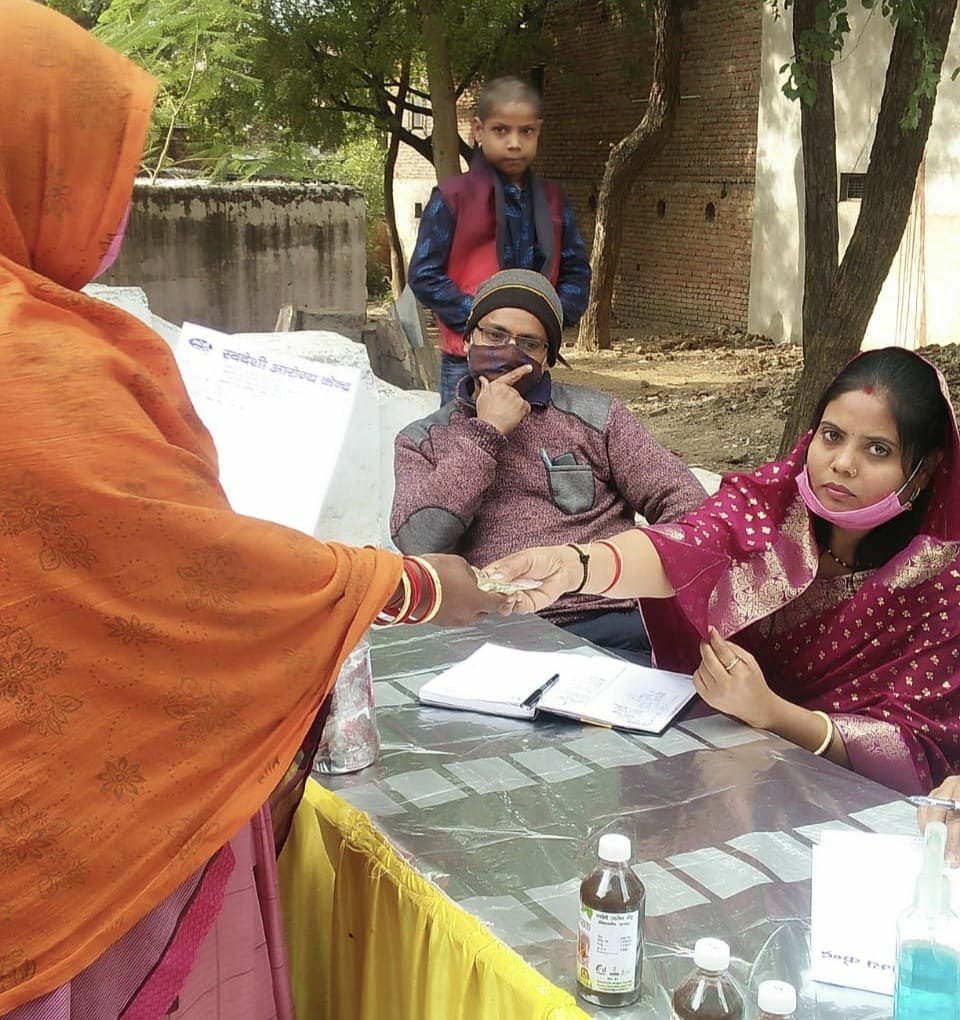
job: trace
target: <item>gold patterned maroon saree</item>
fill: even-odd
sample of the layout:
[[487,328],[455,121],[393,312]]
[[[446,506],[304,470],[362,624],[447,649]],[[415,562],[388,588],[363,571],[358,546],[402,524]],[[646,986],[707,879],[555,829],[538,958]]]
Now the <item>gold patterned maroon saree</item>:
[[797,490],[796,477],[803,466],[810,436],[804,438],[786,460],[766,465],[753,472],[725,475],[718,493],[678,523],[644,529],[657,548],[676,593],[675,598],[642,602],[658,664],[690,671],[699,663],[698,640],[711,624],[755,655],[772,690],[797,704],[830,713],[842,735],[852,768],[902,792],[924,791],[960,767],[960,488],[957,425],[951,410],[942,460],[935,474],[930,502],[919,532],[902,552],[877,569],[837,578],[816,578],[820,552],[814,537],[811,518]]

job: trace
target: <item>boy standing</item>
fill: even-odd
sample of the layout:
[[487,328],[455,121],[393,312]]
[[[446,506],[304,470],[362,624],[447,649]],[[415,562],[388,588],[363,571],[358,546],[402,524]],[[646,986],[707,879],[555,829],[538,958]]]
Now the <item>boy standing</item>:
[[436,312],[441,335],[441,406],[454,398],[458,382],[467,374],[463,335],[474,294],[479,284],[501,269],[516,268],[538,271],[554,284],[563,307],[563,326],[576,325],[586,307],[592,273],[570,203],[558,184],[535,176],[530,168],[536,156],[541,124],[541,100],[534,87],[516,78],[506,76],[487,83],[480,95],[472,130],[477,149],[468,172],[449,179],[435,189],[423,215],[409,271],[409,284],[420,303]]

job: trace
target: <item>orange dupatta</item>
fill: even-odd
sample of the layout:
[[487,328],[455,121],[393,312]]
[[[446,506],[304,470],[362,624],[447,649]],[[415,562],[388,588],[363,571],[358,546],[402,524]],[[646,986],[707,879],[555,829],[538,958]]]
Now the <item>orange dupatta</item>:
[[232,513],[217,479],[216,455],[209,436],[194,413],[167,345],[133,317],[76,292],[91,278],[129,202],[155,89],[150,77],[61,16],[29,0],[0,0],[0,341],[6,373],[0,388],[0,1014],[59,986],[82,970],[207,860],[252,816],[286,772],[343,660],[397,586],[401,560],[388,552],[322,544],[297,532]]

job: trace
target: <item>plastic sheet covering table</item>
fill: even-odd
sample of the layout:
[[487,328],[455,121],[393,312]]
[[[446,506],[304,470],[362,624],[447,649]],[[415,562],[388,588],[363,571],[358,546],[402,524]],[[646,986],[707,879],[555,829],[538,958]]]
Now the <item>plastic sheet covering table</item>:
[[[632,1020],[669,1017],[669,992],[689,970],[695,939],[712,934],[730,942],[734,974],[755,998],[758,982],[775,976],[791,981],[800,991],[798,1019],[878,1020],[891,1017],[891,999],[809,981],[810,848],[825,827],[915,833],[915,812],[899,795],[774,737],[719,716],[688,718],[658,737],[637,736],[546,717],[527,722],[419,706],[415,694],[423,682],[491,639],[524,649],[580,648],[592,653],[580,640],[529,616],[457,631],[411,628],[375,632],[373,662],[382,751],[378,762],[357,775],[321,778],[346,804],[316,786],[298,813],[291,844],[280,858],[300,1017],[349,1020],[612,1016]],[[625,832],[632,841],[634,866],[648,888],[643,996],[637,1004],[611,1013],[574,1000],[578,882],[594,865],[599,837],[607,831]]]

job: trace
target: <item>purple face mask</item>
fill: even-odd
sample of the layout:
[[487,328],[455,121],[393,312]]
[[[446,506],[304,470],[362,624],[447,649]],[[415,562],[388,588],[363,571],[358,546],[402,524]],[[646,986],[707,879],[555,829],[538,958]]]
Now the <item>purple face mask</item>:
[[524,397],[541,379],[543,372],[542,365],[521,350],[513,343],[498,347],[479,345],[473,342],[469,347],[467,358],[469,374],[476,384],[481,375],[490,381],[512,370],[528,364],[534,370],[525,375],[514,384],[515,389]]
[[820,500],[812,489],[806,464],[796,480],[802,499],[810,512],[838,527],[853,531],[866,531],[886,523],[912,507],[911,501],[901,505],[899,497],[915,477],[923,463],[922,458],[912,473],[902,486],[871,505],[847,511],[836,511],[828,509]]

